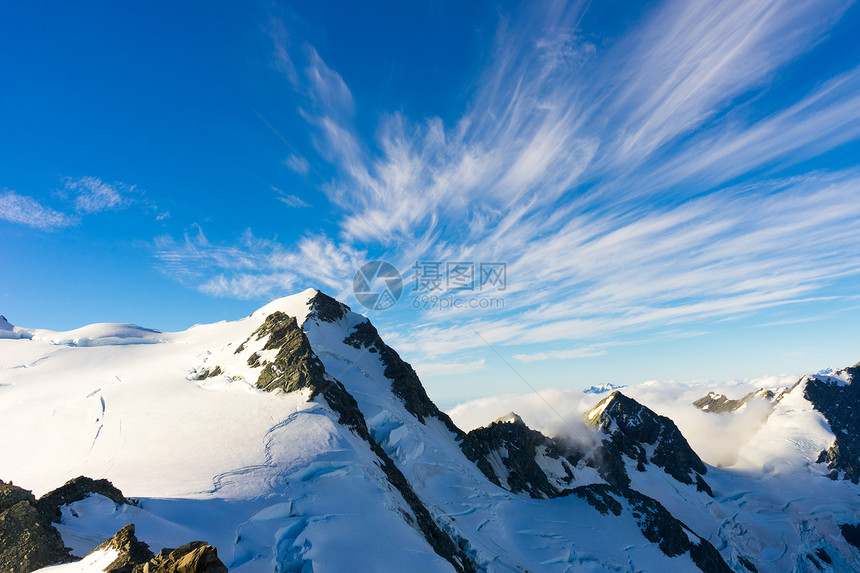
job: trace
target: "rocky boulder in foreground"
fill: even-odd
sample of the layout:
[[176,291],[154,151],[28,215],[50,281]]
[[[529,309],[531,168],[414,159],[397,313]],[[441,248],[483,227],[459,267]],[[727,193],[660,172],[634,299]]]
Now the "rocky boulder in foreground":
[[50,565],[68,562],[73,560],[58,531],[52,526],[49,517],[39,508],[38,503],[31,492],[17,486],[0,481],[0,571],[7,573],[28,573]]

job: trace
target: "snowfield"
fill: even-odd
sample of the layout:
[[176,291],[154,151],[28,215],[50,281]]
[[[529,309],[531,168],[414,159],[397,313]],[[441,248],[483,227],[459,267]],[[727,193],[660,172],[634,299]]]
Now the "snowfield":
[[[261,370],[251,364],[273,362],[277,353],[252,336],[276,311],[294,317],[334,384],[339,381],[356,402],[372,439],[398,468],[436,524],[471,561],[471,568],[492,571],[700,571],[688,552],[670,558],[637,526],[640,511],[620,496],[618,514],[601,512],[578,494],[538,500],[505,490],[509,450],[498,450],[492,466],[502,486],[494,485],[458,445],[463,436],[435,416],[417,416],[394,391],[379,352],[346,340],[367,319],[350,311],[330,321],[310,312],[315,289],[272,302],[246,318],[170,333],[124,324],[97,324],[66,332],[19,328],[0,320],[0,477],[41,495],[80,475],[108,479],[138,505],[119,505],[97,494],[63,507],[58,528],[66,545],[84,561],[43,569],[59,573],[102,570],[111,555],[89,553],[125,525],[135,523],[137,536],[155,551],[202,539],[213,545],[230,571],[453,571],[456,565],[433,548],[402,485],[397,487],[374,446],[343,422],[336,408],[309,390],[267,393],[254,386]],[[856,484],[826,479],[827,469],[814,458],[834,442],[825,418],[803,398],[802,384],[787,394],[739,449],[733,467],[710,468],[706,477],[714,490],[714,498],[678,482],[657,467],[638,472],[632,459],[627,468],[632,488],[658,500],[687,527],[690,544],[709,540],[733,569],[745,572],[740,557],[754,561],[759,571],[809,570],[805,554],[824,548],[832,559],[832,571],[860,568],[857,550],[843,541],[838,525],[860,519]],[[558,489],[604,483],[595,467],[564,462],[538,447],[531,455]],[[585,397],[591,406],[611,400],[602,395]]]

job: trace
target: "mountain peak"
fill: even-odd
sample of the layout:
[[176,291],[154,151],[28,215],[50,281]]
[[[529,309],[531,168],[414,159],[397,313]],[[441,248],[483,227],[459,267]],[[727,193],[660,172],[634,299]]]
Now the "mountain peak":
[[623,388],[627,387],[623,385],[617,385],[610,383],[603,383],[603,384],[591,386],[583,390],[583,393],[588,394],[601,394],[609,392]]
[[263,318],[275,312],[279,311],[296,318],[299,325],[303,323],[310,311],[311,302],[317,294],[321,294],[319,290],[313,288],[309,288],[299,293],[275,299],[252,313],[251,317]]
[[820,463],[826,463],[831,470],[830,478],[834,479],[843,478],[856,483],[860,482],[860,439],[857,435],[857,428],[860,423],[860,386],[852,384],[854,378],[860,372],[860,368],[855,366],[827,374],[805,376],[798,382],[802,387],[804,398],[809,401],[816,410],[822,413],[833,432],[835,438],[832,446],[828,449],[821,451],[817,460]]
[[521,424],[525,425],[521,417],[512,411],[496,419],[492,424],[510,423]]
[[465,436],[461,443],[461,448],[466,457],[475,463],[491,482],[513,493],[522,493],[536,499],[557,497],[570,490],[578,460],[573,456],[567,456],[555,441],[536,430],[529,428],[517,414],[510,412],[486,426],[474,429]]
[[673,421],[657,414],[645,406],[618,391],[614,391],[585,414],[586,423],[606,435],[602,445],[602,454],[609,462],[603,468],[604,478],[610,483],[628,486],[630,479],[625,469],[622,455],[635,461],[637,471],[645,471],[645,464],[653,463],[680,482],[690,485],[695,483],[697,489],[711,493],[710,488],[701,476],[707,472],[707,468],[699,457],[692,449]]
[[778,394],[772,390],[761,388],[748,393],[740,399],[731,399],[720,393],[714,392],[710,392],[705,396],[694,401],[692,404],[703,411],[716,414],[729,412],[735,412],[742,409],[752,400],[759,399],[773,402]]
[[311,310],[309,315],[319,320],[326,322],[336,322],[345,318],[351,310],[349,306],[318,290],[308,301]]

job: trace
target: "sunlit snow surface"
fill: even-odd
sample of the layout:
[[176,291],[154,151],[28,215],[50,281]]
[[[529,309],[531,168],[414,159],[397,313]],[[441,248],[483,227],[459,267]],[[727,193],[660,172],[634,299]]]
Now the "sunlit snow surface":
[[[10,326],[2,332],[24,334],[0,340],[0,477],[42,494],[79,475],[109,479],[139,506],[119,506],[97,495],[63,508],[60,529],[66,544],[82,557],[129,522],[154,551],[202,539],[214,545],[231,571],[389,571],[452,571],[451,565],[436,554],[413,524],[412,511],[385,477],[367,443],[336,422],[339,417],[320,401],[307,401],[307,393],[267,394],[252,387],[259,373],[246,364],[255,347],[235,351],[275,310],[297,317],[326,368],[355,397],[373,435],[398,466],[438,523],[465,547],[479,565],[491,571],[666,571],[698,571],[687,555],[670,559],[644,537],[629,514],[603,516],[576,496],[539,501],[507,492],[492,483],[464,456],[449,429],[433,418],[421,424],[393,394],[378,355],[343,343],[343,338],[364,318],[352,312],[336,324],[307,319],[311,290],[273,302],[247,318],[167,333],[125,325],[94,325],[63,334]],[[631,472],[633,486],[663,502],[673,514],[714,544],[734,567],[738,547],[770,572],[795,569],[799,553],[816,548],[823,534],[838,536],[838,520],[858,512],[855,489],[849,484],[827,480],[810,460],[832,437],[802,397],[785,401],[738,456],[738,468],[711,469],[706,477],[718,494],[715,500],[677,483],[661,471]],[[595,470],[579,468],[574,486],[600,481]],[[217,365],[224,374],[197,381],[198,374]],[[63,573],[86,570],[80,562],[55,569]],[[536,452],[539,463],[551,472],[555,462]]]

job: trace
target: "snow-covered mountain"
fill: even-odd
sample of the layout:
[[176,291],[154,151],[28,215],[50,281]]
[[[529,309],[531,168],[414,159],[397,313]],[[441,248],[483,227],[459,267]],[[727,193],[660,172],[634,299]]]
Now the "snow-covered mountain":
[[[0,570],[29,571],[73,558],[85,558],[48,569],[60,573],[112,569],[174,571],[179,561],[198,571],[269,571],[759,571],[856,570],[860,568],[857,436],[855,369],[804,377],[794,387],[768,399],[770,412],[741,450],[735,466],[719,468],[705,464],[672,420],[612,387],[585,415],[586,435],[547,436],[529,427],[514,412],[466,434],[430,400],[413,368],[388,346],[367,319],[316,290],[272,302],[246,318],[170,333],[124,324],[99,324],[64,333],[21,328],[0,320],[0,478],[12,483],[0,484]],[[714,416],[740,416],[739,408],[725,408]]]
[[621,385],[617,385],[610,383],[603,383],[603,384],[591,386],[583,390],[583,394],[601,394],[614,391],[619,390],[626,386]]

